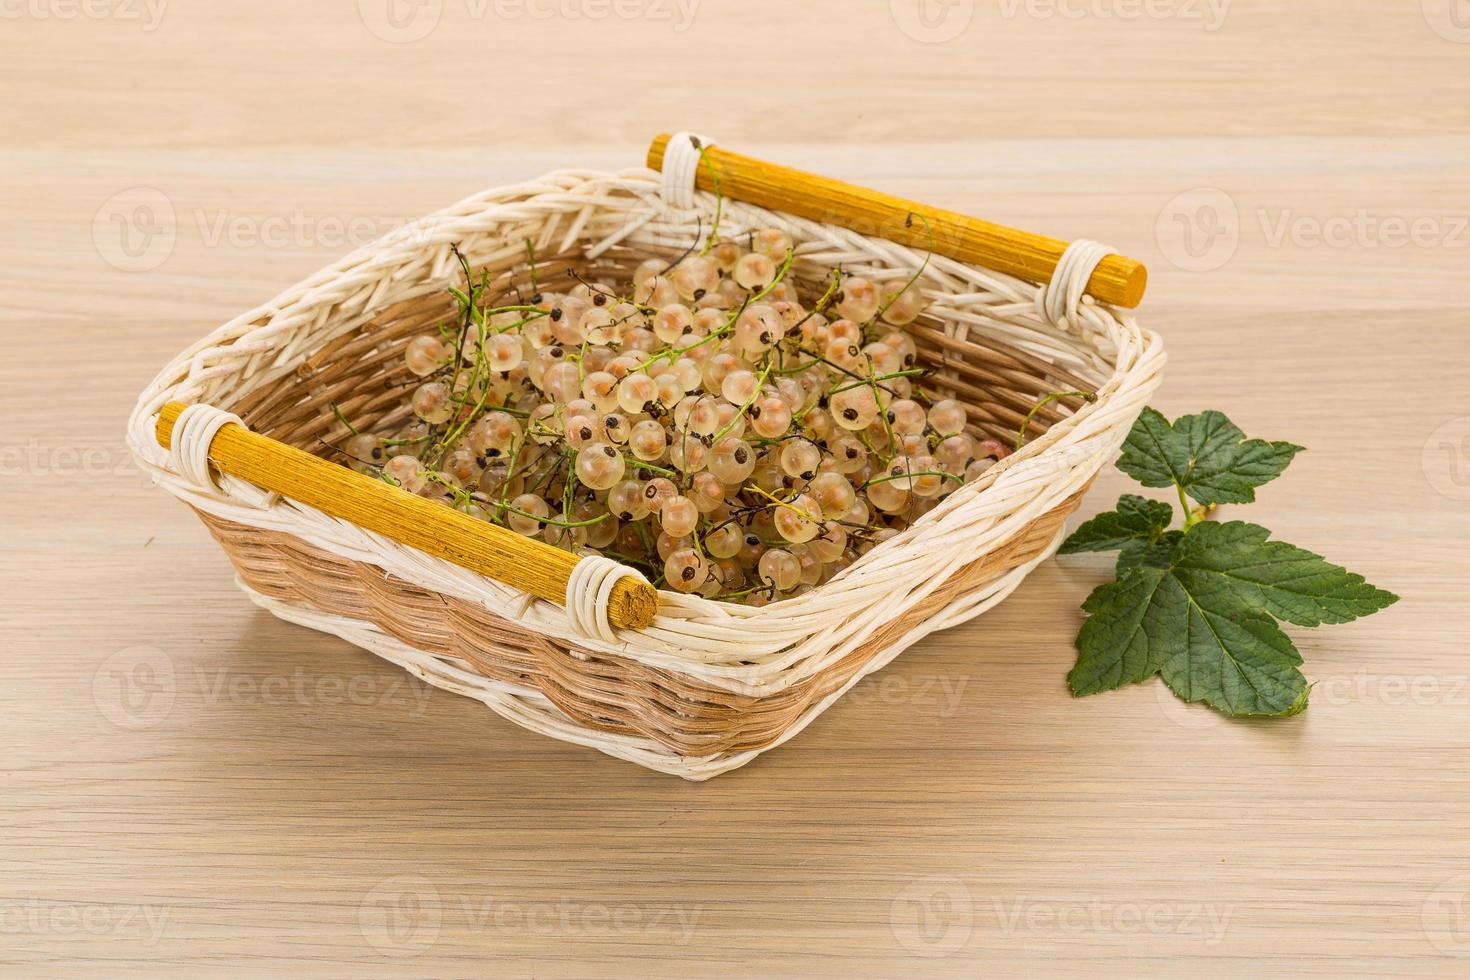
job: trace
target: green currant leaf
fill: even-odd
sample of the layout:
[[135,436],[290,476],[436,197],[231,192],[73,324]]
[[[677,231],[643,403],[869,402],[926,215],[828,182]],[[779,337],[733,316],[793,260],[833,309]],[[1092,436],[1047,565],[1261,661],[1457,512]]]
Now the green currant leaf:
[[1177,579],[1169,577],[1171,596],[1177,596],[1179,620],[1172,627],[1183,632],[1173,634],[1160,670],[1166,684],[1186,702],[1203,702],[1231,716],[1287,715],[1301,712],[1309,686],[1299,669],[1302,659],[1291,641],[1267,615],[1241,612],[1221,592],[1208,597],[1191,592]]
[[1165,532],[1152,542],[1133,542],[1124,546],[1120,553],[1116,567],[1116,574],[1120,578],[1134,568],[1143,566],[1164,569],[1168,568],[1173,558],[1174,552],[1185,532],[1177,530]]
[[1061,546],[1060,554],[1118,550],[1132,544],[1150,545],[1168,528],[1173,518],[1173,508],[1167,503],[1152,501],[1138,495],[1124,495],[1119,501],[1116,510],[1100,514],[1080,526]]
[[1145,408],[1126,440],[1117,467],[1149,488],[1177,485],[1200,504],[1241,503],[1254,502],[1254,489],[1279,477],[1302,447],[1288,443],[1246,438],[1243,432],[1221,413],[1213,411],[1179,418],[1171,425],[1165,417],[1152,408]]
[[1194,593],[1228,589],[1245,608],[1264,611],[1281,620],[1303,626],[1346,623],[1392,605],[1399,597],[1368,584],[1362,576],[1349,572],[1315,554],[1281,541],[1269,541],[1269,530],[1246,522],[1204,523],[1194,526],[1185,536],[1172,561],[1172,573]]
[[1158,592],[1168,572],[1157,568],[1141,567],[1117,580],[1094,589],[1082,607],[1089,615],[1077,639],[1079,658],[1067,678],[1074,696],[1086,696],[1144,680],[1158,672],[1160,664],[1147,624],[1157,621],[1161,614],[1154,605],[1162,600]]
[[1126,438],[1117,467],[1146,487],[1171,487],[1183,478],[1188,468],[1187,453],[1168,420],[1153,407],[1145,407]]
[[1166,683],[1186,701],[1202,701],[1230,715],[1281,715],[1294,708],[1308,685],[1298,668],[1302,660],[1290,641],[1269,616],[1245,607],[1230,589],[1192,591],[1167,568],[1136,567],[1121,580],[1096,589],[1083,607],[1090,614],[1078,637],[1079,658],[1068,679],[1073,693],[1082,696],[1120,687],[1162,672]]

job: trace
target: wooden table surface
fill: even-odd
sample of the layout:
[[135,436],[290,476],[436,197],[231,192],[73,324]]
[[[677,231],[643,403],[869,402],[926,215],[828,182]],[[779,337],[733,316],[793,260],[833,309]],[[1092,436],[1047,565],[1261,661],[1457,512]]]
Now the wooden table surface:
[[[996,3],[506,0],[167,3],[163,0],[23,0],[0,7],[0,449],[5,492],[0,497],[0,960],[6,974],[657,975],[1394,975],[1470,974],[1470,374],[1470,19],[1463,0],[1000,0]],[[1048,562],[992,614],[916,646],[783,748],[715,782],[692,785],[518,730],[473,702],[423,687],[362,651],[257,612],[196,520],[129,467],[120,434],[135,395],[169,356],[210,329],[392,226],[480,189],[564,166],[635,166],[654,132],[698,128],[727,146],[1060,237],[1099,237],[1150,263],[1154,280],[1142,317],[1168,341],[1172,365],[1156,404],[1169,415],[1218,406],[1251,433],[1311,447],[1248,515],[1405,597],[1391,610],[1350,626],[1293,632],[1317,687],[1310,711],[1290,721],[1230,722],[1179,704],[1156,683],[1077,702],[1064,689],[1082,597],[1106,574],[1105,558]],[[1100,510],[1129,484],[1110,469],[1086,504]]]

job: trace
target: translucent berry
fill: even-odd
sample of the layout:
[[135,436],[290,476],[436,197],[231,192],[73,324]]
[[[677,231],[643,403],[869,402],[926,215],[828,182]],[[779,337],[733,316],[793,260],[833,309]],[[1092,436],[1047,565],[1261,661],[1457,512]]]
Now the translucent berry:
[[519,337],[509,334],[499,334],[488,339],[483,348],[485,357],[490,370],[497,372],[508,372],[520,366],[524,360],[524,350]]
[[636,288],[634,297],[637,302],[659,308],[678,302],[680,298],[678,291],[671,281],[666,276],[653,276],[638,284]]
[[776,548],[764,552],[759,559],[758,572],[761,581],[781,592],[789,591],[799,583],[801,572],[799,560],[787,550]]
[[702,440],[682,433],[671,441],[668,452],[669,463],[677,470],[687,476],[698,474],[708,463],[709,451]]
[[658,477],[649,481],[644,485],[643,492],[651,512],[657,512],[661,510],[663,503],[679,494],[677,486],[670,480],[664,477]]
[[889,406],[889,418],[891,427],[895,433],[903,435],[923,433],[927,423],[926,412],[918,403],[910,399],[895,399]]
[[666,433],[662,425],[652,420],[643,420],[634,425],[627,444],[637,458],[646,462],[654,462],[662,457],[667,447]]
[[437,336],[425,335],[416,338],[409,343],[405,351],[405,360],[410,371],[417,376],[424,377],[433,373],[449,361],[452,355],[452,349]]
[[594,490],[608,490],[623,479],[626,468],[625,461],[616,447],[603,443],[591,443],[578,452],[575,467],[577,478],[584,485]]
[[685,259],[673,271],[670,278],[681,299],[688,301],[695,301],[716,290],[720,280],[718,267],[714,262],[704,257],[696,256]]
[[935,448],[934,455],[941,467],[947,472],[959,474],[966,467],[975,454],[975,441],[967,434],[961,433],[943,438]]
[[940,465],[936,459],[927,455],[911,457],[912,465],[911,480],[909,488],[916,497],[927,499],[937,497],[951,482],[941,475]]
[[732,272],[736,264],[745,253],[739,244],[732,242],[721,242],[712,250],[709,257],[715,262],[720,271],[727,273]]
[[352,468],[364,473],[376,472],[388,459],[382,440],[370,434],[358,434],[347,440],[343,445],[343,451],[350,461]]
[[418,493],[429,481],[424,465],[417,458],[407,455],[401,455],[393,458],[384,466],[384,476],[398,486],[412,493]]
[[805,543],[820,534],[821,507],[809,495],[801,494],[789,502],[789,506],[777,506],[773,513],[773,520],[776,531],[787,541],[795,543]]
[[696,473],[692,480],[688,496],[695,504],[701,514],[707,515],[719,509],[725,500],[725,488],[723,483],[708,470]]
[[750,306],[737,319],[734,335],[737,346],[748,355],[759,355],[769,350],[784,337],[786,328],[784,321],[774,307],[763,303]]
[[537,494],[527,493],[514,498],[510,505],[514,510],[508,512],[506,522],[511,529],[524,536],[534,536],[542,530],[542,521],[550,515],[550,508],[544,499]]
[[630,373],[617,384],[616,395],[616,403],[625,412],[632,414],[640,414],[646,411],[647,406],[658,398],[658,388],[656,382],[645,373]]
[[780,229],[772,228],[767,228],[756,232],[753,238],[753,247],[756,252],[778,262],[784,261],[787,253],[792,247],[792,241],[789,235]]
[[664,563],[665,578],[671,588],[681,592],[694,592],[705,583],[710,571],[709,564],[698,552],[690,548],[681,548],[670,553]]
[[750,420],[750,426],[760,436],[770,439],[780,438],[788,432],[792,419],[792,413],[785,401],[777,396],[767,396],[758,400],[747,413]]
[[726,375],[721,387],[721,393],[726,400],[735,405],[743,405],[753,400],[760,388],[760,384],[755,373],[745,369],[738,369]]
[[821,474],[815,477],[806,488],[805,492],[817,502],[824,517],[829,520],[840,520],[850,511],[856,500],[856,492],[849,480],[844,476],[836,472]]
[[616,409],[619,404],[618,388],[620,383],[614,375],[607,371],[594,371],[586,375],[581,384],[581,395],[589,401],[598,412],[608,412]]
[[997,460],[1006,458],[1014,452],[1010,446],[993,439],[989,439],[977,444],[975,454],[977,458],[986,457]]
[[903,509],[909,498],[909,492],[891,480],[880,480],[869,485],[866,490],[866,495],[869,502],[879,510],[888,513],[894,513]]
[[562,512],[553,512],[541,536],[547,543],[564,550],[574,551],[586,545],[587,529],[583,527],[568,527],[564,525],[577,523],[575,515]]
[[765,288],[775,281],[777,264],[770,258],[759,253],[752,253],[744,256],[736,263],[733,279],[743,290],[757,291]]
[[822,455],[817,446],[803,439],[793,439],[783,444],[779,456],[779,462],[784,472],[789,476],[806,480],[811,480],[815,477],[817,468],[821,461]]
[[451,398],[449,384],[442,382],[431,382],[420,386],[414,393],[412,403],[415,414],[426,422],[436,425],[448,421],[453,415],[454,408]]
[[652,331],[662,343],[671,344],[693,328],[694,317],[688,307],[682,304],[671,304],[661,308],[654,318]]
[[882,288],[883,302],[886,306],[882,312],[882,318],[885,322],[896,325],[907,325],[916,320],[926,307],[926,300],[917,285],[905,287],[907,283],[896,283]]
[[624,480],[615,485],[608,493],[607,508],[618,520],[625,522],[635,522],[643,520],[650,513],[649,504],[643,495],[643,485],[635,480]]
[[695,527],[699,522],[699,508],[695,506],[693,501],[681,494],[665,500],[659,511],[659,523],[663,525],[664,533],[680,538],[693,532]]
[[687,425],[690,431],[700,436],[711,435],[718,429],[719,424],[718,407],[716,399],[707,396],[694,399],[687,417]]
[[832,396],[829,402],[834,420],[839,427],[852,431],[859,431],[868,427],[877,419],[879,408],[876,397],[867,385],[850,387]]
[[626,445],[630,438],[632,426],[625,415],[615,412],[604,415],[599,421],[599,433],[601,440],[615,446],[621,446]]
[[949,436],[963,432],[967,422],[967,415],[963,406],[953,400],[946,399],[935,403],[930,408],[928,414],[929,425],[941,436]]
[[878,288],[868,280],[858,277],[850,277],[842,281],[840,292],[841,299],[834,306],[840,316],[861,323],[867,322],[877,314],[880,304],[880,294]]
[[576,364],[566,361],[558,361],[545,371],[543,389],[554,401],[564,404],[578,397],[581,392],[581,382],[580,373]]
[[709,472],[727,486],[738,486],[751,476],[757,465],[757,457],[752,447],[740,438],[726,437],[714,444],[707,465]]
[[580,451],[589,448],[594,444],[601,442],[600,423],[593,414],[572,413],[568,411],[564,424],[566,441],[569,446]]
[[485,416],[471,427],[466,437],[467,444],[477,455],[489,459],[494,459],[510,453],[522,434],[521,426],[517,419],[505,412],[495,411]]
[[848,544],[848,533],[844,527],[833,520],[823,524],[822,533],[808,542],[807,547],[822,562],[829,565],[835,563],[840,557]]
[[705,534],[703,538],[704,547],[710,555],[718,559],[732,559],[739,553],[743,543],[743,534],[737,524],[730,522],[722,525]]

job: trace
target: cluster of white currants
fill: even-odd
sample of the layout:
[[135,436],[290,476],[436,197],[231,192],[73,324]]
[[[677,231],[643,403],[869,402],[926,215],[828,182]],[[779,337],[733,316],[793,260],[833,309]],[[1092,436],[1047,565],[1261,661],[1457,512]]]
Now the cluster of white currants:
[[457,291],[459,320],[409,342],[404,357],[418,383],[412,395],[413,424],[390,436],[357,433],[339,449],[356,469],[569,551],[591,549],[642,569],[662,587],[759,605],[814,588],[902,529],[1009,452],[1002,443],[972,436],[963,405],[925,395],[914,342],[901,328],[921,315],[924,303],[909,279],[883,284],[833,271],[822,296],[803,299],[791,278],[792,242],[782,230],[768,229],[673,260],[649,260],[638,267],[627,289],[581,280],[566,293],[541,292],[509,305],[487,305],[484,284]]

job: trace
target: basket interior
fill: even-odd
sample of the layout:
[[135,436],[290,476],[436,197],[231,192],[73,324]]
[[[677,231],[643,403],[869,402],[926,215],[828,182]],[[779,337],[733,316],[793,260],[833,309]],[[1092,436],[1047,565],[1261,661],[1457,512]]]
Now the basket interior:
[[[224,408],[240,415],[253,430],[325,458],[332,458],[349,431],[336,414],[338,410],[358,431],[384,433],[404,424],[412,416],[407,397],[418,380],[407,370],[403,355],[408,342],[455,314],[447,286],[460,284],[447,278],[422,295],[369,312],[358,327],[313,350],[296,371],[237,394]],[[920,364],[931,372],[916,379],[917,385],[935,397],[951,397],[966,406],[972,435],[1014,444],[1029,414],[1028,440],[1082,407],[1083,399],[1070,396],[1036,407],[1056,392],[1091,390],[1097,386],[1056,364],[996,339],[946,332],[944,322],[926,314],[904,329],[915,339]],[[543,291],[568,291],[579,277],[590,280],[626,281],[640,261],[650,257],[677,258],[679,249],[617,247],[592,260],[577,251],[537,261],[536,284]],[[529,266],[523,257],[480,265],[490,273],[492,302],[509,301],[534,294]],[[816,263],[796,262],[791,273],[805,302],[824,291],[826,270]],[[895,270],[883,280],[905,282],[913,271]]]

